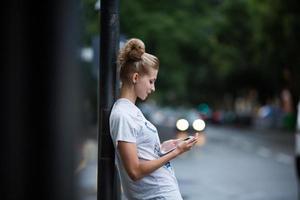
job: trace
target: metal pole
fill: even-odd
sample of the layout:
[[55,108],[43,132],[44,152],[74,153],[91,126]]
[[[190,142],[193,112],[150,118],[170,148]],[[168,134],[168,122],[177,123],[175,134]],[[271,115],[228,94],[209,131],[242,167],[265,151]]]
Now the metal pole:
[[99,84],[99,107],[98,111],[99,117],[98,142],[98,189],[97,200],[110,200],[115,199],[121,194],[117,194],[115,179],[114,150],[113,144],[109,132],[109,115],[113,102],[116,97],[116,58],[118,50],[119,40],[119,0],[101,0],[101,17],[100,52],[100,64],[99,75],[100,79]]

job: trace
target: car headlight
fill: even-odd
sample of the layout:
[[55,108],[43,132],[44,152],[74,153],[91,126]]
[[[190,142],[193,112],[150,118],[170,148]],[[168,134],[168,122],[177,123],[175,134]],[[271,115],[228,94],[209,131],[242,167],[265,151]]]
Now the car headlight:
[[196,121],[195,119],[192,125],[194,130],[199,131],[199,132],[204,130],[205,126],[205,124],[204,120],[200,119],[197,119]]
[[188,129],[189,125],[188,121],[185,119],[181,119],[177,120],[176,124],[176,128],[181,131],[186,131]]

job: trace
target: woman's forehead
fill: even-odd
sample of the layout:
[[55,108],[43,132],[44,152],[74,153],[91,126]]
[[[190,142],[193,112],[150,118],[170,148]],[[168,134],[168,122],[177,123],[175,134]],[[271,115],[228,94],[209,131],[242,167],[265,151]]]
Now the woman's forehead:
[[158,70],[156,69],[150,68],[149,71],[148,75],[151,79],[155,78],[156,79],[158,72]]

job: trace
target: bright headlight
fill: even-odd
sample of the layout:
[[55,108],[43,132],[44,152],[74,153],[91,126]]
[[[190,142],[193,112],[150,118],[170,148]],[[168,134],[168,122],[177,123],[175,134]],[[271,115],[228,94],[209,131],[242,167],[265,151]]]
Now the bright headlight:
[[198,119],[194,121],[192,125],[194,129],[194,130],[199,131],[203,131],[205,127],[205,123],[204,120],[200,119]]
[[186,131],[188,129],[189,125],[188,121],[185,119],[180,119],[176,122],[176,126],[178,130],[182,131]]

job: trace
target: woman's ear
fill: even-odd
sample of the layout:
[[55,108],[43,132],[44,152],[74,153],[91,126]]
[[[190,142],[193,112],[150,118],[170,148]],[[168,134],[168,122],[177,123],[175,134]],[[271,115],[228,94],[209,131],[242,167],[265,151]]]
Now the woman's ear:
[[137,81],[139,77],[139,74],[138,73],[134,73],[132,76],[132,81],[134,85]]

